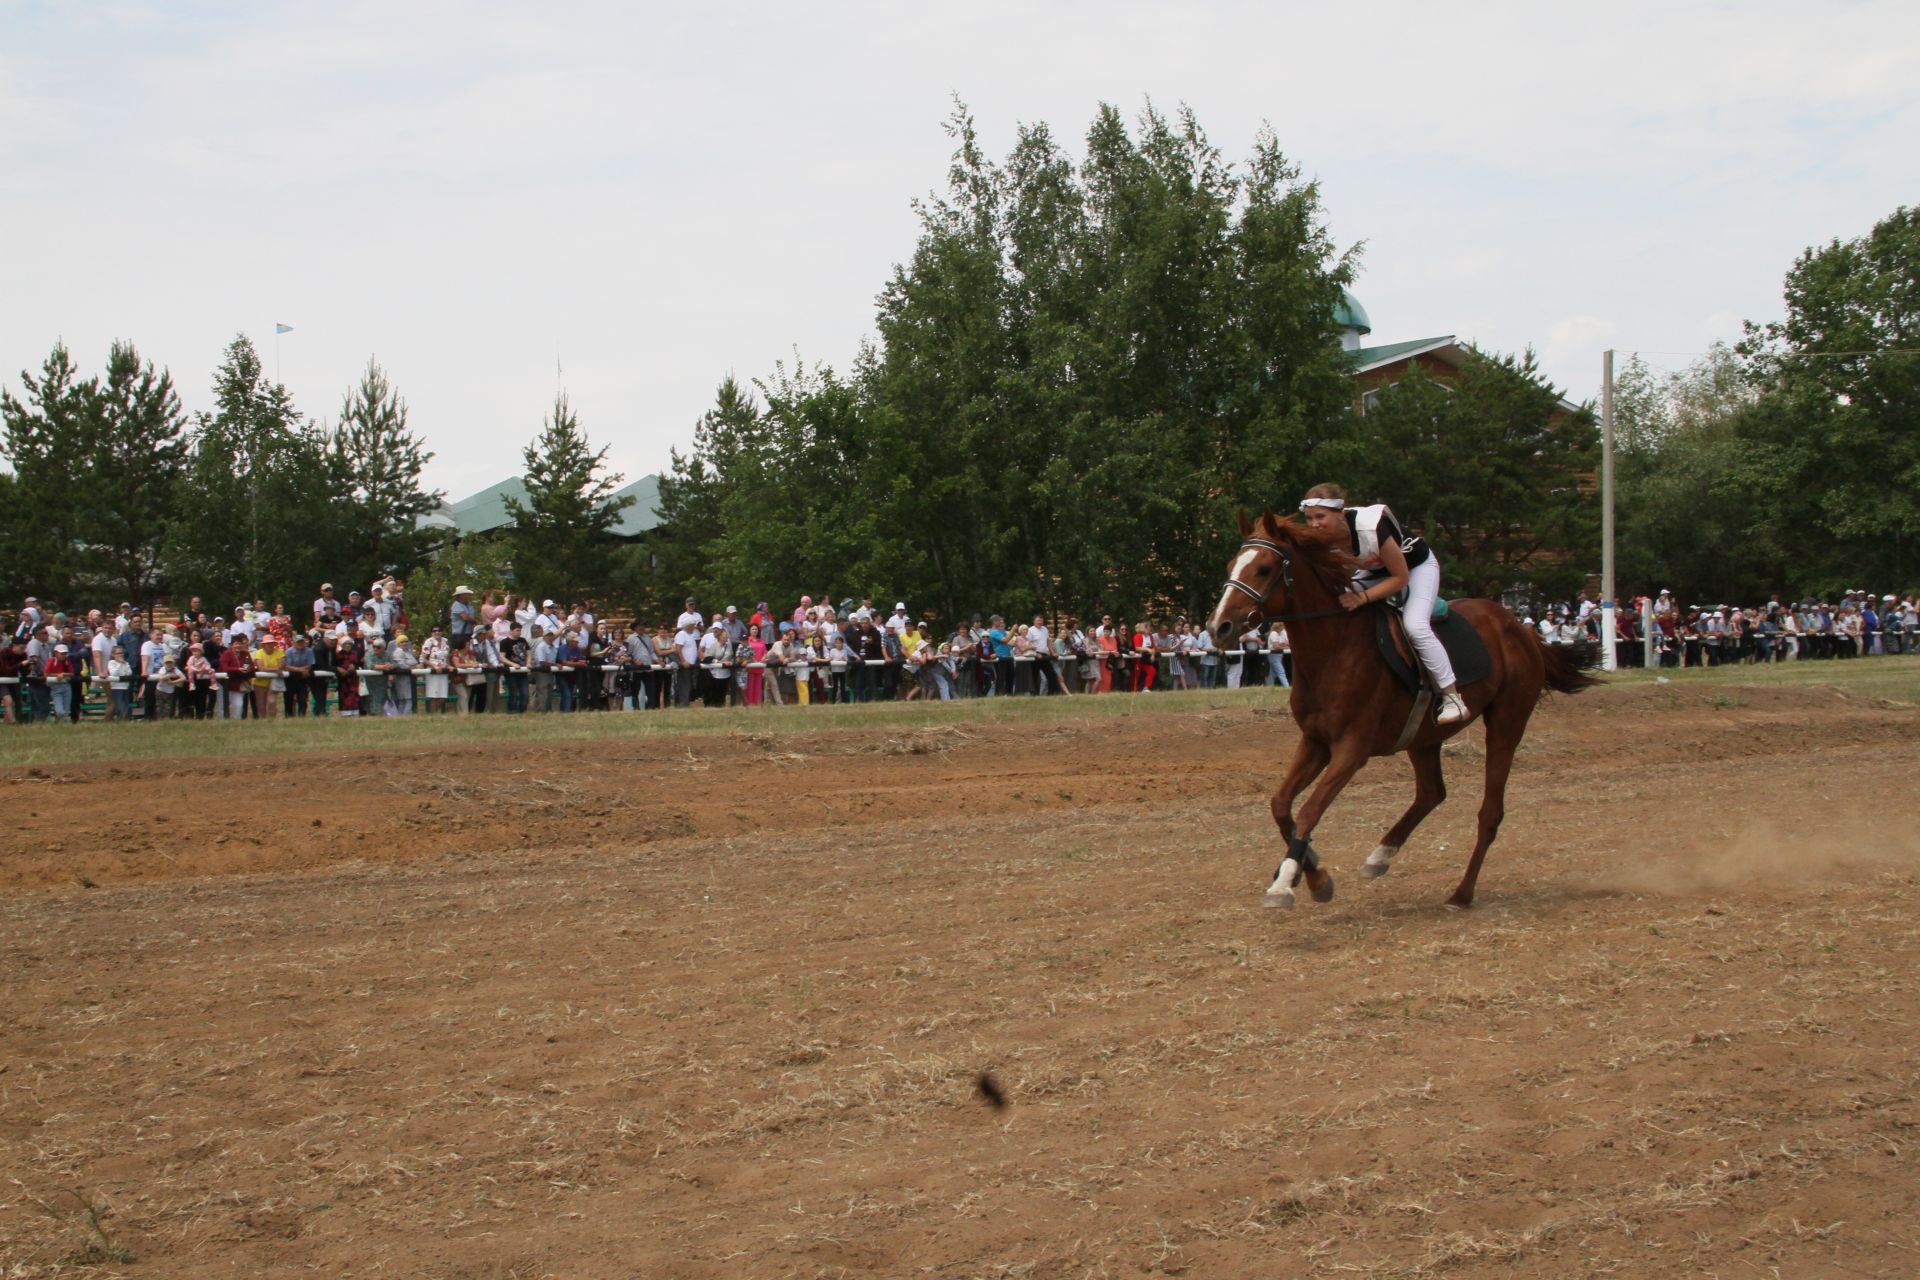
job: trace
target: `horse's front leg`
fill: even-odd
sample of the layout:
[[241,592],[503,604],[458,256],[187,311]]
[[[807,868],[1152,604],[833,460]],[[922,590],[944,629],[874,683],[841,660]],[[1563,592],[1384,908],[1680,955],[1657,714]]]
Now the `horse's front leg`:
[[1351,733],[1339,741],[1321,749],[1327,753],[1322,763],[1326,771],[1302,808],[1298,820],[1297,832],[1283,830],[1288,838],[1288,853],[1266,894],[1265,903],[1271,907],[1291,907],[1294,903],[1294,885],[1304,871],[1307,885],[1316,901],[1323,902],[1332,900],[1334,888],[1332,876],[1317,865],[1309,851],[1311,836],[1318,822],[1337,795],[1365,763],[1369,756],[1369,741],[1366,735]]
[[1325,743],[1304,736],[1300,739],[1286,773],[1272,798],[1271,806],[1274,819],[1283,837],[1291,843],[1294,835],[1295,825],[1292,810],[1293,800],[1300,790],[1313,781],[1327,765],[1331,752]]

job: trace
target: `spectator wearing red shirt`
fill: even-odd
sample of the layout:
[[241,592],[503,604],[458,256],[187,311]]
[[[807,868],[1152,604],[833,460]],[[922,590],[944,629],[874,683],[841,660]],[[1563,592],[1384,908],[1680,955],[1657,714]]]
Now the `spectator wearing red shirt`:
[[220,656],[219,669],[226,677],[223,696],[227,718],[236,720],[244,718],[247,713],[253,668],[251,654],[244,643],[233,643]]

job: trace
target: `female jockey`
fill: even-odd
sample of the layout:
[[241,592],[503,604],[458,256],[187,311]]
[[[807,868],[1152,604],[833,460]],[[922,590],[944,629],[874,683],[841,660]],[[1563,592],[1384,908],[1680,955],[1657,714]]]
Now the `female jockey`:
[[1467,719],[1468,711],[1458,693],[1454,674],[1445,650],[1433,633],[1430,620],[1441,582],[1437,557],[1420,538],[1406,534],[1385,504],[1349,508],[1344,489],[1336,484],[1320,484],[1311,489],[1299,506],[1309,526],[1323,530],[1344,522],[1352,551],[1362,564],[1351,589],[1340,597],[1340,603],[1351,612],[1375,601],[1387,601],[1404,589],[1407,593],[1401,613],[1408,640],[1440,694],[1437,723],[1450,724]]

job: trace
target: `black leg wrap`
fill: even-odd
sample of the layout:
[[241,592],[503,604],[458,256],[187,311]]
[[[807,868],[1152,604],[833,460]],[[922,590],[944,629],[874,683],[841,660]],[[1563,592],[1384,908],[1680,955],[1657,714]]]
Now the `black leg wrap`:
[[1312,848],[1309,839],[1297,835],[1288,841],[1287,857],[1294,859],[1305,872],[1317,870],[1319,863],[1318,856]]

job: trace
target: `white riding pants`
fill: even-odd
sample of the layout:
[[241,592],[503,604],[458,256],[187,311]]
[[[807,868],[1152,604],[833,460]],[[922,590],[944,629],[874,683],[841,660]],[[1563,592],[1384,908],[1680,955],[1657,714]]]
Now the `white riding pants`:
[[1440,585],[1440,567],[1431,551],[1424,562],[1410,569],[1406,603],[1403,608],[1403,624],[1410,644],[1438,689],[1445,689],[1455,684],[1455,676],[1446,652],[1432,630],[1431,620]]

